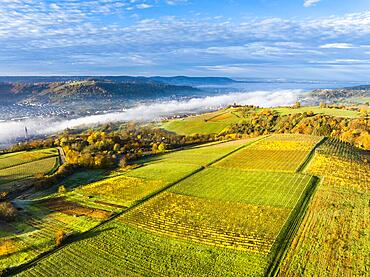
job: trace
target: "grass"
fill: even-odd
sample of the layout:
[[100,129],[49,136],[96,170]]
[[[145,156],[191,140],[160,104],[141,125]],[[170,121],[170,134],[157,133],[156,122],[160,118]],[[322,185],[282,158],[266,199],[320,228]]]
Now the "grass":
[[[70,276],[82,272],[88,275],[147,275],[220,276],[263,276],[274,257],[276,249],[285,238],[285,234],[313,183],[313,178],[307,175],[295,173],[292,165],[290,172],[262,172],[245,168],[241,171],[239,166],[243,161],[227,167],[220,167],[224,160],[245,155],[245,150],[258,151],[300,151],[306,153],[298,158],[283,157],[290,164],[302,164],[320,138],[294,135],[286,136],[270,136],[259,141],[249,140],[228,142],[195,147],[181,151],[177,151],[141,160],[141,167],[122,173],[118,176],[79,186],[61,195],[55,194],[42,200],[47,202],[55,221],[55,215],[63,215],[66,227],[74,230],[68,222],[68,217],[78,213],[85,218],[89,216],[88,210],[102,202],[124,205],[119,209],[105,209],[124,212],[117,218],[113,219],[86,233],[71,239],[71,243],[40,260],[35,266],[22,273],[27,276],[53,275],[61,272]],[[266,164],[272,157],[264,154],[263,158]],[[48,225],[41,225],[40,230],[49,229]],[[219,118],[227,115],[220,113]],[[208,120],[217,120],[216,116]],[[290,150],[280,150],[285,147]]]
[[359,154],[351,147],[338,141],[328,140],[317,152],[314,159],[308,168],[308,172],[324,177],[319,186],[312,202],[280,270],[280,276],[296,275],[305,276],[315,275],[320,276],[367,276],[370,257],[370,235],[368,228],[370,221],[368,202],[370,195],[368,188],[370,181],[370,165],[358,159]]
[[[68,215],[62,212],[52,212],[44,207],[30,203],[26,204],[23,203],[24,212],[19,220],[11,224],[13,232],[0,237],[0,244],[10,241],[14,242],[14,251],[0,258],[0,271],[8,267],[20,265],[37,257],[38,255],[51,249],[55,246],[55,238],[56,232],[62,230],[67,233],[76,232],[83,232],[97,225],[102,220],[100,220],[85,216],[78,216]],[[7,226],[1,226],[1,230]]]
[[178,134],[184,135],[203,134],[211,134],[213,133],[218,134],[224,129],[231,124],[240,122],[241,118],[234,110],[235,109],[229,108],[231,109],[224,109],[214,112],[201,115],[186,117],[187,118],[177,119],[171,120],[163,123],[161,127],[169,131],[174,132]]
[[86,196],[92,197],[101,201],[113,201],[113,203],[122,204],[120,205],[128,206],[141,199],[147,195],[162,188],[166,183],[159,181],[146,180],[141,178],[128,177],[124,176],[118,176],[120,177],[111,178],[88,185],[76,190],[76,193],[80,193]]
[[309,112],[311,111],[316,114],[322,114],[337,117],[355,118],[359,118],[361,115],[359,112],[355,111],[344,110],[344,109],[321,108],[318,106],[307,106],[296,109],[298,108],[283,107],[285,108],[274,108],[274,110],[278,112],[282,115],[296,114],[299,113]]

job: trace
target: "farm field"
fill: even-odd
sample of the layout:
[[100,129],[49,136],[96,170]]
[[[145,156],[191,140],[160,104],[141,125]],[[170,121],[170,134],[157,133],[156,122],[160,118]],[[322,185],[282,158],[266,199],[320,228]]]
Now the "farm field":
[[[22,273],[26,276],[37,276],[56,271],[73,272],[78,268],[91,275],[98,275],[102,273],[136,275],[166,275],[219,276],[240,274],[244,275],[263,276],[269,265],[274,259],[276,247],[283,241],[292,220],[297,216],[302,202],[316,183],[316,179],[308,175],[291,172],[263,172],[243,170],[236,168],[220,168],[217,161],[226,159],[240,152],[260,144],[264,146],[266,141],[280,145],[284,143],[291,145],[303,138],[308,141],[306,137],[294,136],[290,137],[275,136],[263,139],[243,148],[246,143],[234,143],[232,150],[220,152],[221,144],[198,149],[198,163],[195,149],[180,151],[144,160],[144,166],[114,178],[122,178],[124,184],[128,178],[140,178],[151,181],[167,180],[161,176],[168,174],[163,171],[157,176],[144,168],[153,164],[163,166],[181,164],[177,156],[184,152],[183,163],[200,169],[178,179],[179,182],[125,212],[119,217],[101,226],[77,241],[70,244],[44,259],[28,270]],[[93,190],[88,193],[98,193],[102,190],[91,184],[80,189]],[[109,198],[115,184],[112,184],[112,190],[108,184],[105,197]],[[215,151],[219,155],[206,158],[206,151],[210,153]],[[315,137],[311,144],[312,149],[319,139]],[[308,146],[297,145],[305,150]],[[234,150],[238,151],[227,157]]]
[[213,133],[218,134],[226,127],[233,123],[239,123],[242,119],[241,115],[238,114],[237,109],[230,108],[228,109],[223,109],[215,112],[194,116],[186,117],[186,118],[170,120],[162,124],[161,127],[169,131],[177,133],[182,135],[203,134],[209,134]]
[[274,135],[257,144],[255,144],[238,152],[219,162],[214,166],[225,168],[235,168],[243,170],[271,171],[296,172],[308,156],[315,145],[320,142],[322,138],[320,137],[304,135]]
[[39,160],[50,157],[54,157],[58,155],[58,153],[57,149],[50,149],[31,151],[26,151],[0,155],[0,170],[31,162]]
[[[47,149],[45,150],[40,150],[25,152],[20,152],[8,154],[0,155],[0,191],[8,190],[9,186],[5,186],[5,184],[34,177],[39,174],[47,174],[57,169],[59,165],[59,160],[58,151],[55,149]],[[15,184],[10,184],[10,187],[13,185]]]
[[363,160],[368,160],[368,156],[363,156],[361,152],[348,145],[335,140],[327,140],[316,152],[315,157],[307,169],[309,173],[323,177],[306,214],[300,228],[284,261],[280,271],[280,276],[303,275],[308,276],[312,275],[325,276],[366,276],[369,270],[370,250],[370,235],[368,231],[370,224],[370,217],[368,203],[370,195],[369,191],[370,177],[370,165]]
[[[4,228],[0,228],[1,237],[0,243],[6,243],[13,242],[14,252],[7,254],[0,264],[0,269],[18,265],[25,262],[54,247],[55,234],[57,230],[62,230],[66,233],[79,233],[87,231],[108,218],[115,213],[120,212],[139,202],[144,198],[187,176],[207,164],[255,140],[241,140],[222,143],[214,143],[189,149],[162,155],[157,159],[150,158],[142,161],[143,166],[127,172],[115,173],[116,177],[111,177],[103,171],[99,171],[94,174],[88,171],[77,173],[67,178],[64,182],[69,191],[62,193],[53,193],[47,197],[35,198],[31,201],[18,200],[17,205],[22,207],[29,216],[15,223],[13,227],[7,226],[7,229],[12,228],[13,232],[6,232]],[[86,175],[90,176],[91,180],[96,179],[98,181],[86,184]],[[37,218],[38,225],[30,224],[29,218]],[[186,158],[181,162],[179,152],[183,152]],[[17,235],[10,235],[16,231]],[[42,242],[35,244],[36,240]]]
[[296,114],[299,113],[309,112],[311,111],[316,114],[321,114],[338,117],[354,118],[358,118],[361,116],[360,112],[341,109],[327,108],[322,108],[318,106],[304,106],[306,107],[296,108],[274,108],[274,110],[278,112],[282,115]]
[[110,178],[105,178],[101,181],[95,182],[74,190],[67,194],[68,198],[87,205],[92,205],[99,204],[95,207],[101,207],[105,206],[113,211],[117,211],[116,208],[126,208],[138,202],[146,196],[156,192],[188,176],[201,169],[205,166],[235,150],[257,140],[258,139],[251,139],[247,140],[242,140],[219,143],[212,143],[208,145],[193,147],[185,150],[170,152],[170,153],[144,159],[140,161],[141,167],[123,173],[116,177]]

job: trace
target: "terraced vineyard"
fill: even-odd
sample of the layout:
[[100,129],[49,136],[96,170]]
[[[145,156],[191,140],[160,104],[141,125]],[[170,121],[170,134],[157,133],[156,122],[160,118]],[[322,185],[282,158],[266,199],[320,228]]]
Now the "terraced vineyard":
[[361,152],[346,144],[335,140],[329,140],[318,149],[313,161],[308,168],[308,172],[324,177],[317,191],[296,237],[281,268],[280,275],[285,276],[297,275],[314,276],[365,276],[369,273],[370,250],[370,235],[369,231],[370,221],[368,202],[370,197],[369,189],[370,179],[370,167],[368,163],[369,156],[364,156]]
[[[321,138],[296,135],[291,136],[272,136],[241,149],[247,142],[238,142],[222,144],[176,152],[144,160],[143,166],[114,179],[103,189],[104,180],[80,189],[112,201],[110,193],[114,191],[115,183],[124,196],[126,192],[126,182],[132,178],[139,178],[151,182],[156,181],[167,182],[168,186],[133,206],[119,217],[80,237],[78,241],[72,243],[41,260],[33,267],[23,272],[24,276],[40,276],[60,272],[67,274],[79,272],[90,275],[156,275],[215,276],[246,275],[261,276],[266,273],[270,264],[275,258],[276,250],[285,239],[291,224],[300,214],[302,204],[316,183],[316,178],[296,172],[305,161],[314,145],[319,142]],[[270,147],[283,148],[285,143],[288,147],[306,153],[298,159],[284,156],[287,167],[272,167],[269,172],[260,172],[251,165],[240,167],[247,158],[234,164],[227,162],[232,157],[242,157],[249,154],[246,150],[257,151],[268,151]],[[174,173],[178,166],[183,175]],[[271,158],[265,154],[265,162]],[[141,181],[137,185],[145,187]]]

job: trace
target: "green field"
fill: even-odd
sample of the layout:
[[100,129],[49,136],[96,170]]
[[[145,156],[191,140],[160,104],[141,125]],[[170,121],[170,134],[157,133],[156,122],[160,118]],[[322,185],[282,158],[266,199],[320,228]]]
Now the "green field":
[[231,109],[224,109],[214,112],[200,115],[196,116],[192,116],[180,119],[169,120],[169,121],[162,123],[161,127],[169,131],[174,132],[178,134],[184,135],[203,134],[211,134],[213,133],[218,134],[224,129],[231,124],[241,122],[242,118],[238,113],[236,109],[229,108]]
[[[0,261],[2,268],[19,265],[54,247],[53,237],[58,229],[74,234],[65,246],[54,251],[19,274],[25,276],[76,275],[101,276],[265,276],[270,274],[284,276],[311,276],[317,273],[321,276],[362,276],[366,274],[369,255],[369,234],[365,230],[369,223],[368,199],[369,165],[363,162],[367,157],[348,145],[334,140],[321,141],[321,137],[302,135],[273,135],[254,139],[210,144],[145,158],[138,162],[138,167],[125,171],[103,172],[84,171],[75,174],[65,180],[69,191],[26,202],[18,201],[26,208],[28,216],[26,220],[0,229],[0,250],[3,242],[11,241],[16,250]],[[313,195],[318,182],[316,175],[323,178]],[[92,183],[84,182],[85,176],[90,176]],[[90,229],[100,223],[99,227]]]
[[[0,262],[0,269],[18,265],[33,259],[38,255],[55,247],[55,235],[58,230],[62,230],[67,233],[79,233],[87,231],[98,224],[108,219],[113,213],[120,212],[137,203],[146,197],[199,170],[201,166],[206,165],[255,140],[242,140],[236,141],[217,143],[194,147],[181,151],[177,151],[154,157],[147,158],[140,161],[141,167],[127,172],[113,172],[109,174],[101,170],[94,171],[86,170],[75,173],[62,182],[70,190],[65,193],[53,193],[46,197],[41,193],[35,193],[41,197],[32,197],[33,201],[24,201],[18,200],[16,204],[23,207],[27,217],[15,223],[13,230],[9,225],[0,227],[0,231],[3,235],[0,239],[0,248],[2,243],[11,241],[15,249]],[[22,165],[25,169],[27,164]],[[89,183],[89,179],[94,182]],[[7,228],[11,232],[6,232]],[[184,159],[180,160],[183,155]]]
[[[160,127],[172,132],[182,135],[205,134],[218,134],[228,127],[232,124],[239,123],[248,118],[249,114],[242,115],[238,108],[230,108],[226,109],[222,109],[214,112],[177,119],[171,119],[160,124]],[[361,114],[360,112],[341,109],[329,108],[321,108],[318,106],[306,106],[299,108],[284,107],[280,108],[272,108],[282,116],[286,115],[312,112],[316,114],[322,114],[336,117],[355,118],[360,118]],[[257,112],[259,109],[255,109]]]
[[[115,221],[101,227],[79,241],[69,245],[56,253],[41,261],[34,267],[24,272],[19,276],[57,276],[61,274],[76,276],[81,273],[91,276],[189,276],[232,276],[234,271],[243,276],[259,276],[263,274],[259,266],[264,260],[263,255],[256,255],[252,257],[246,253],[241,253],[237,251],[224,251],[220,249],[183,240],[172,239],[162,236],[155,236],[147,232],[127,226],[119,221]],[[245,267],[246,264],[255,264],[254,268]]]
[[226,159],[223,160],[216,164],[217,167],[228,168],[237,168],[243,170],[271,171],[292,172],[296,172],[305,160],[313,148],[322,138],[313,136],[301,135],[274,135],[256,144],[235,153]]

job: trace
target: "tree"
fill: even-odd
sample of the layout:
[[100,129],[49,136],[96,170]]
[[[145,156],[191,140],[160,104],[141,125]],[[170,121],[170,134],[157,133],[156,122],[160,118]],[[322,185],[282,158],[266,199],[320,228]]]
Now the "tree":
[[158,146],[158,152],[165,152],[166,148],[166,144],[162,142],[163,143],[159,143],[161,144]]
[[67,191],[64,185],[60,185],[58,188],[58,193],[60,193],[61,194],[66,192]]
[[155,142],[152,146],[152,151],[153,153],[157,153],[158,149],[158,144],[156,143]]
[[301,107],[301,103],[300,102],[296,102],[294,105],[294,108],[299,109]]

